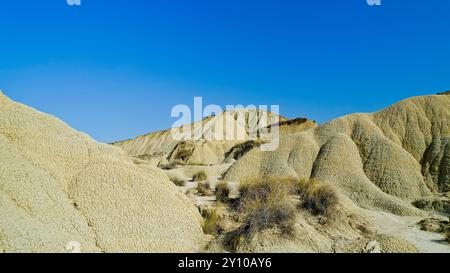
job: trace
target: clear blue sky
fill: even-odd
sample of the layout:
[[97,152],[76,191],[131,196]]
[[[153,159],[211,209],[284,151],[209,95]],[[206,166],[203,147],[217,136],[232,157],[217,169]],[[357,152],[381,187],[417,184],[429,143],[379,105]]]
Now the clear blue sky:
[[433,93],[450,89],[450,0],[382,0],[382,7],[369,7],[364,0],[311,0],[307,1],[265,0],[82,0],[82,7],[69,7],[64,0],[0,0],[0,89],[14,99],[57,116],[75,128],[89,134],[100,141],[110,142],[169,127],[176,120],[169,116],[174,103],[192,104],[194,96],[203,96],[205,103],[225,104],[279,104],[281,113],[289,117],[308,117],[321,122],[352,112],[371,112],[407,97]]

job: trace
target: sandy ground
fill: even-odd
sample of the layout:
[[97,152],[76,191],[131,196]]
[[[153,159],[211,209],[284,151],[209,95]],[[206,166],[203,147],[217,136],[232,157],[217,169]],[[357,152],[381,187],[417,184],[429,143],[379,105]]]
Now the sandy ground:
[[[450,244],[446,243],[444,239],[444,235],[442,234],[430,232],[420,230],[416,223],[425,218],[421,217],[405,217],[397,216],[389,213],[379,212],[375,212],[374,223],[376,230],[393,236],[407,240],[418,248],[419,252],[426,253],[450,253]],[[444,219],[449,219],[444,217],[436,215],[431,215],[434,217],[441,217]]]
[[214,206],[216,202],[216,198],[214,194],[211,196],[198,196],[196,191],[198,183],[192,180],[194,175],[200,171],[204,171],[207,175],[208,178],[207,181],[210,186],[212,191],[214,191],[216,186],[220,181],[224,172],[234,163],[233,162],[229,163],[225,163],[211,166],[178,166],[177,168],[169,170],[164,170],[171,180],[180,180],[185,181],[184,186],[178,188],[181,192],[186,194],[194,203],[197,207]]
[[216,165],[208,166],[192,166],[194,165],[179,166],[173,169],[167,170],[163,170],[169,177],[173,182],[173,180],[192,181],[194,175],[200,171],[204,171],[207,175],[209,184],[210,183],[212,187],[216,184],[218,179],[222,177],[223,173],[230,168],[233,162],[229,163],[224,163]]

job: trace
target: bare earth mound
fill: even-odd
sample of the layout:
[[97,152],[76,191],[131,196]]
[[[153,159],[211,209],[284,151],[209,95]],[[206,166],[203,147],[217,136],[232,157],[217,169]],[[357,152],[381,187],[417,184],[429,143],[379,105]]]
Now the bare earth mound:
[[77,132],[55,118],[14,102],[0,93],[0,252],[63,252],[80,244],[83,252],[168,252],[195,251],[203,235],[201,228],[201,217],[192,202],[177,190],[164,173],[156,168],[146,165],[135,165],[132,161],[122,150],[108,145],[98,144],[86,135]]
[[400,215],[414,215],[420,213],[410,202],[423,198],[427,198],[450,190],[450,96],[435,95],[408,99],[373,114],[354,114],[339,118],[316,128],[294,134],[282,135],[279,149],[273,152],[265,152],[255,149],[246,154],[232,166],[223,179],[237,182],[250,177],[267,176],[291,176],[296,178],[309,177],[333,183],[348,197],[358,205],[364,208],[389,212]]

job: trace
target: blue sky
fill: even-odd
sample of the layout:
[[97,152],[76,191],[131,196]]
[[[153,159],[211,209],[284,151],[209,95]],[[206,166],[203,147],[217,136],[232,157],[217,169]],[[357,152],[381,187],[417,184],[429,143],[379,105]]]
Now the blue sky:
[[364,0],[257,1],[251,0],[82,0],[81,7],[69,7],[64,0],[1,0],[0,5],[0,89],[14,99],[57,116],[75,128],[89,134],[100,141],[107,142],[129,138],[152,131],[169,127],[176,120],[169,116],[174,104],[193,104],[193,96],[203,96],[204,103],[225,104],[279,104],[281,113],[288,117],[307,117],[323,122],[348,113],[374,111],[407,97],[450,90],[450,0],[382,0],[382,7],[369,7]]

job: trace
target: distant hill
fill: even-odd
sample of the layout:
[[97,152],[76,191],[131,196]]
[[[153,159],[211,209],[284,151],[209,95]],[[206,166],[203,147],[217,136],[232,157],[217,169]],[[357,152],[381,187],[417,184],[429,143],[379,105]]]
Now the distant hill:
[[[265,139],[259,131],[277,122],[287,122],[286,118],[265,111],[242,109],[237,109],[223,112],[215,116],[211,116],[192,124],[186,126],[192,130],[191,135],[197,134],[200,136],[199,140],[175,140],[170,129],[141,136],[131,140],[121,141],[112,144],[121,148],[132,156],[139,157],[143,157],[160,156],[164,162],[176,162],[184,164],[201,164],[205,165],[216,164],[222,162],[233,147],[251,140],[256,140],[252,137],[257,135],[257,140],[264,141]],[[314,122],[306,120],[300,125],[304,128],[309,128],[315,126]],[[205,136],[211,132],[221,137],[210,140]],[[201,125],[202,131],[195,130],[197,125]],[[184,132],[181,128],[179,132]],[[248,126],[252,124],[256,126]]]

